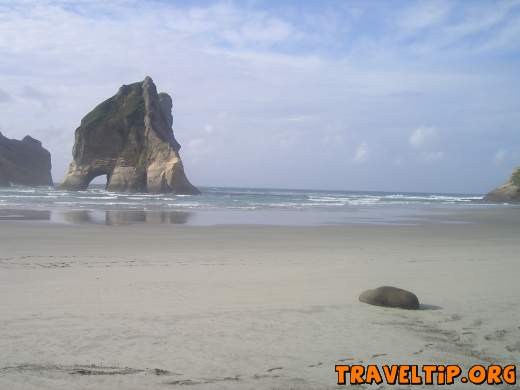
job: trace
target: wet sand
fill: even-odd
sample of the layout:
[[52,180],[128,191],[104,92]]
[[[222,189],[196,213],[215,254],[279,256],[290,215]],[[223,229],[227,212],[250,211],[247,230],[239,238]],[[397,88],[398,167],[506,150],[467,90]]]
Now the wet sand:
[[[361,225],[318,227],[250,226],[189,226],[134,223],[117,227],[94,224],[55,224],[27,221],[0,221],[0,389],[147,389],[180,388],[223,389],[316,389],[336,388],[335,364],[361,362],[365,364],[418,363],[504,364],[520,362],[520,214],[514,211],[465,212],[453,218],[463,223],[424,223],[412,226]],[[423,304],[422,311],[407,311],[370,306],[357,302],[360,291],[382,285],[395,285],[415,292]]]

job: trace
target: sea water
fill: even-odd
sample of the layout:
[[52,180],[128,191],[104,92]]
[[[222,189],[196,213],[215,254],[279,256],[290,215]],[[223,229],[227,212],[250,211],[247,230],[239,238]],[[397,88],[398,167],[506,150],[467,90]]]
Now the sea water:
[[35,219],[63,223],[90,223],[121,224],[141,222],[202,225],[225,224],[307,225],[329,225],[355,223],[400,224],[412,224],[444,210],[499,207],[485,202],[481,194],[459,194],[352,191],[301,190],[279,189],[203,187],[201,195],[186,195],[108,192],[100,185],[92,185],[86,191],[65,191],[49,187],[30,188],[24,187],[0,188],[0,219],[19,220]]

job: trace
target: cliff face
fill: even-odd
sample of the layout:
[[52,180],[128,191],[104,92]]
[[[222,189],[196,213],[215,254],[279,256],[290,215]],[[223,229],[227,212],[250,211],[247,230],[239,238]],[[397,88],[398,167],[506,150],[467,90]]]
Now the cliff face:
[[172,101],[169,95],[165,93],[158,94],[155,85],[150,77],[146,77],[144,81],[122,86],[116,95],[103,102],[83,118],[79,127],[75,133],[75,143],[73,149],[73,159],[61,187],[70,190],[84,190],[95,177],[107,174],[107,190],[127,192],[172,192],[180,194],[196,194],[200,192],[187,180],[179,153],[180,146],[174,136],[172,128]]
[[24,137],[22,141],[7,138],[0,133],[0,186],[10,186],[10,184],[14,184],[30,186],[49,186],[53,185],[51,173],[51,157],[49,152],[43,148],[41,142],[29,136]]
[[506,183],[492,191],[486,195],[485,200],[493,202],[520,202],[520,166],[513,171],[513,172],[510,178]]

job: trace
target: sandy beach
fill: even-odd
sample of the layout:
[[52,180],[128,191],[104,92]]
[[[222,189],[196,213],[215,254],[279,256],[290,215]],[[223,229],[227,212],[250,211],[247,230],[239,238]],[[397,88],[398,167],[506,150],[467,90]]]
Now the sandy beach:
[[488,388],[520,390],[520,207],[520,0],[330,0],[326,1],[150,0],[0,0],[0,390],[330,390],[354,385],[360,389]]
[[[466,212],[457,216],[460,223],[423,223],[410,226],[355,225],[312,227],[254,226],[190,226],[135,224],[121,226],[52,224],[30,221],[2,221],[0,227],[0,389],[157,389],[180,388],[215,389],[324,389],[336,387],[335,364],[360,362],[364,364],[418,363],[507,364],[520,362],[520,262],[520,227],[518,209],[492,209]],[[394,285],[416,292],[423,306],[418,312],[370,306],[357,301],[360,291],[382,285]]]

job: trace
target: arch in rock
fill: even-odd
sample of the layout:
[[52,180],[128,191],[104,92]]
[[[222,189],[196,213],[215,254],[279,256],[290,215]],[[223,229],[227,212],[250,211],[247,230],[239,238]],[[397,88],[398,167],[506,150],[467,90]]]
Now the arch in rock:
[[85,190],[95,177],[107,174],[107,190],[122,192],[172,192],[182,194],[196,194],[200,192],[187,179],[179,153],[180,147],[174,136],[172,128],[172,101],[170,96],[164,93],[158,94],[154,82],[147,76],[144,81],[121,87],[116,95],[104,101],[82,119],[80,127],[76,130],[72,161],[61,188],[68,190]]

